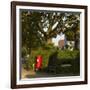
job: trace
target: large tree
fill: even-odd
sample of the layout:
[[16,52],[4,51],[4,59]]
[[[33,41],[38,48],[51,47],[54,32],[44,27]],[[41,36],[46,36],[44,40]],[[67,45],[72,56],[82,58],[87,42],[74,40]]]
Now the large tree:
[[61,32],[66,33],[67,31],[71,31],[70,30],[74,32],[74,39],[76,42],[77,38],[77,32],[79,32],[80,28],[79,26],[80,22],[80,13],[66,12],[58,12],[52,11],[54,12],[48,11],[36,11],[32,10],[34,11],[26,10],[21,10],[21,22],[22,38],[22,45],[28,48],[29,49],[33,48],[34,46],[34,48],[42,44],[47,43],[51,40],[52,37],[56,37],[58,33],[59,35],[60,33]]

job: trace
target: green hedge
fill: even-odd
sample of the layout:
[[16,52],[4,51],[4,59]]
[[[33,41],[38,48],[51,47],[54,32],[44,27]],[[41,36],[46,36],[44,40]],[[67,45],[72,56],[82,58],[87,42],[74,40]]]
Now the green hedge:
[[79,50],[70,51],[68,50],[58,50],[58,57],[61,59],[76,59],[74,58],[79,57]]
[[[31,53],[28,58],[24,58],[26,59],[26,63],[23,64],[23,67],[27,69],[33,69],[33,65],[35,62],[35,57],[38,55],[42,55],[43,59],[42,66],[42,70],[45,70],[45,68],[48,69],[48,66],[49,58],[53,53],[57,52],[57,59],[59,60],[55,61],[57,63],[55,69],[55,73],[67,73],[71,72],[75,73],[79,73],[79,50],[70,51],[68,50],[60,50],[57,48],[52,49],[49,45],[48,49],[47,47],[45,48],[46,47],[42,48],[34,49],[31,51]],[[68,67],[64,68],[66,67],[61,67],[61,63],[62,65],[64,63],[71,63],[72,65],[72,67]],[[52,72],[52,69],[50,69],[49,72]],[[52,65],[53,67],[53,64]]]

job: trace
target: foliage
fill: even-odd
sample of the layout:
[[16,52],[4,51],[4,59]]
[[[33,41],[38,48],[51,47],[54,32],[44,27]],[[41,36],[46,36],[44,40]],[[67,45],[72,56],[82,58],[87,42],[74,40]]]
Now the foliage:
[[[58,51],[58,55],[54,57],[52,55],[53,58],[50,59],[52,59],[50,64],[49,64],[47,68],[48,72],[49,73],[58,74],[69,75],[70,74],[75,75],[79,75],[80,73],[80,56],[78,55],[80,55],[78,50],[72,51],[64,50],[66,51]],[[52,60],[54,59],[54,63]]]
[[60,51],[59,49],[58,54],[59,59],[74,59],[78,56],[76,55],[80,56],[77,54],[79,54],[79,50],[69,51],[70,50],[65,50],[61,51],[63,50]]
[[74,40],[75,34],[73,31],[70,30],[65,33],[65,34],[67,38],[67,40],[71,41]]
[[[41,18],[39,14],[41,14],[36,12],[32,13],[33,12],[29,13],[28,11],[22,11],[21,14],[21,22],[22,36],[22,47],[26,47],[27,51],[30,51],[27,53],[30,53],[32,48],[35,48],[41,45],[42,38],[41,37],[40,33],[38,31],[39,28],[37,26],[39,20],[40,22],[40,18]],[[36,18],[37,17],[39,18]]]
[[[42,55],[43,59],[42,66],[42,70],[45,70],[45,67],[48,71],[48,66],[49,60],[52,54],[56,52],[57,52],[57,58],[56,56],[57,59],[54,63],[55,64],[56,63],[55,71],[54,72],[58,74],[60,73],[64,74],[62,73],[72,73],[70,72],[74,73],[78,73],[79,71],[79,65],[80,55],[79,50],[70,51],[68,50],[60,50],[56,48],[52,49],[51,47],[54,47],[51,45],[52,46],[48,45],[47,46],[48,48],[43,47],[41,48],[33,49],[29,57],[27,59],[25,64],[24,62],[24,68],[26,68],[26,70],[28,66],[28,69],[31,69],[33,68],[33,64],[35,63],[36,56],[41,55]],[[68,63],[72,65],[71,67],[61,67],[62,64],[68,64]],[[53,73],[52,70],[53,68],[49,68],[51,69],[47,72]],[[51,65],[53,67],[53,61]]]
[[28,55],[30,52],[31,54],[31,49],[36,48],[43,45],[47,43],[48,39],[53,38],[51,37],[56,37],[58,33],[59,35],[61,31],[62,32],[66,32],[69,29],[73,30],[72,31],[67,33],[67,38],[72,39],[74,35],[73,36],[73,31],[75,35],[77,31],[77,27],[79,31],[79,25],[80,21],[79,19],[80,13],[75,13],[71,12],[73,13],[67,12],[60,12],[40,11],[30,10],[32,11],[28,10],[21,10],[20,13],[20,19],[21,23],[20,23],[21,28],[20,28],[22,32],[22,47],[26,47]]
[[26,47],[22,47],[21,50],[21,54],[23,59],[27,54],[27,50]]
[[[56,52],[58,53],[57,56],[58,61],[57,64],[57,71],[55,72],[58,72],[60,68],[59,64],[61,64],[61,62],[65,60],[65,62],[68,61],[73,62],[71,61],[77,60],[75,59],[79,57],[79,51],[77,50],[72,51],[64,50],[62,51],[57,48],[59,47],[54,47],[53,44],[47,44],[48,40],[54,37],[55,37],[62,32],[66,34],[67,38],[67,39],[72,40],[72,39],[76,42],[77,37],[77,31],[79,34],[80,26],[79,28],[80,20],[80,13],[66,12],[58,12],[52,11],[54,12],[48,11],[43,11],[27,10],[20,10],[20,27],[21,25],[20,29],[22,33],[21,35],[22,37],[22,46],[21,50],[22,54],[21,57],[25,59],[25,63],[23,65],[24,68],[28,69],[32,69],[35,62],[35,57],[38,55],[42,55],[43,59],[43,64],[42,69],[47,68],[48,66],[49,58],[52,54]],[[79,39],[79,35],[78,33],[78,37]],[[73,65],[73,67],[75,66],[77,65]],[[59,72],[63,72],[65,71],[61,71]],[[75,42],[75,46],[76,44]]]

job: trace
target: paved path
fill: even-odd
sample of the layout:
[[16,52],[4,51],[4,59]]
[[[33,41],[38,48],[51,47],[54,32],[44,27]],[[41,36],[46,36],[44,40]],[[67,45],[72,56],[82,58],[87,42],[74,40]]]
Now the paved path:
[[42,77],[57,77],[64,76],[62,77],[67,76],[74,76],[76,74],[59,74],[55,75],[57,74],[52,74],[44,72],[36,72],[32,70],[26,71],[28,70],[22,69],[21,77],[22,79],[29,78],[35,78],[39,77],[37,78]]
[[45,72],[36,72],[32,70],[26,71],[28,70],[22,69],[21,77],[22,79],[27,78],[31,78],[44,77],[49,77],[56,76]]

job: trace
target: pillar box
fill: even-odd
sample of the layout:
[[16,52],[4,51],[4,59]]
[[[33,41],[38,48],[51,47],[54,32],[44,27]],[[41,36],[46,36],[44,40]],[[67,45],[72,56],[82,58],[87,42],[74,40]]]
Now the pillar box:
[[42,67],[42,57],[43,56],[39,55],[36,57],[35,68],[36,71],[41,69]]

